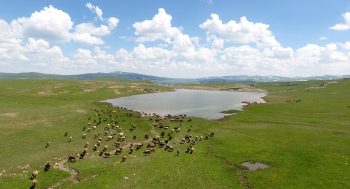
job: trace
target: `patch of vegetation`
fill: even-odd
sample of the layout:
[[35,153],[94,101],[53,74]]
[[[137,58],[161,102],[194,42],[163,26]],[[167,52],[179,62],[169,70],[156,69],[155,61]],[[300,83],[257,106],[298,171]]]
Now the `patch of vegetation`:
[[228,110],[224,111],[220,112],[220,113],[229,114],[235,114],[240,112],[243,110]]

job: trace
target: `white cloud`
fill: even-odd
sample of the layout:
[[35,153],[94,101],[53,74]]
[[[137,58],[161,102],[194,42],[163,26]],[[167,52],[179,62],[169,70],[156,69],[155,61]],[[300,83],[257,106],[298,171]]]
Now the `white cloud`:
[[76,42],[82,43],[90,45],[94,45],[96,44],[100,45],[104,44],[104,42],[101,38],[93,36],[92,37],[90,33],[74,33],[73,36],[73,40]]
[[157,47],[153,47],[147,48],[142,44],[140,44],[136,47],[135,47],[132,54],[134,55],[135,59],[135,60],[144,61],[163,60],[170,60],[170,58],[174,57],[177,53],[161,48]]
[[90,50],[82,49],[80,48],[73,54],[74,60],[75,58],[74,62],[81,65],[87,66],[96,65],[97,63],[97,62],[93,57]]
[[117,18],[111,17],[108,20],[108,26],[104,25],[100,25],[102,26],[96,28],[91,22],[89,23],[85,23],[79,24],[75,27],[75,31],[72,35],[72,39],[76,42],[92,45],[99,45],[104,44],[104,41],[98,36],[103,36],[110,35],[117,25],[119,21]]
[[102,21],[103,21],[102,13],[103,15],[103,13],[101,9],[97,6],[92,5],[91,3],[87,3],[86,6],[91,11],[94,13],[96,13],[97,17]]
[[293,58],[293,50],[289,47],[285,48],[281,47],[274,47],[270,48],[266,48],[263,50],[263,54],[267,57],[281,59],[289,59]]
[[224,40],[222,39],[215,39],[212,43],[212,48],[215,49],[222,49],[224,45]]
[[327,40],[327,37],[323,36],[318,39],[322,40]]
[[42,39],[36,40],[32,38],[29,38],[27,43],[23,48],[22,52],[26,54],[31,60],[31,62],[33,62],[37,64],[39,63],[40,64],[45,63],[46,65],[50,64],[52,65],[62,63],[67,63],[71,61],[68,58],[64,56],[62,51],[60,47],[54,45],[51,49],[48,42]]
[[62,11],[57,9],[50,5],[49,7],[44,7],[44,9],[39,12],[34,12],[29,18],[23,17],[18,19],[14,21],[17,26],[21,26],[22,28],[23,35],[29,37],[43,39],[51,41],[66,42],[70,40],[71,36],[69,32],[72,28],[73,24],[69,15]]
[[210,5],[211,5],[213,4],[213,0],[201,0],[199,1],[204,2]]
[[338,43],[339,47],[340,46],[345,50],[349,51],[350,49],[350,41],[347,42],[343,44],[342,43]]
[[227,23],[228,24],[223,24],[218,15],[214,14],[211,14],[212,19],[208,19],[203,23],[199,25],[200,28],[208,30],[209,33],[215,33],[220,34],[219,38],[228,41],[238,43],[256,43],[259,48],[271,47],[280,45],[276,40],[271,31],[268,31],[269,25],[258,23],[249,22],[245,17],[241,17],[240,24],[232,20]]
[[133,57],[128,51],[122,48],[120,49],[116,52],[115,59],[119,62],[123,63],[130,62],[132,61]]
[[184,53],[190,53],[194,51],[194,47],[192,43],[191,38],[187,35],[181,34],[183,33],[178,33],[174,38],[174,40],[172,44],[173,46],[173,50],[177,52]]
[[336,30],[346,30],[350,29],[350,12],[346,12],[345,14],[342,14],[343,19],[344,17],[345,23],[343,23],[337,24],[331,27],[329,27],[329,29]]
[[119,19],[118,19],[114,17],[110,17],[108,20],[108,27],[110,31],[116,28],[119,22]]
[[180,33],[181,33],[181,28],[173,27],[171,25],[172,16],[167,14],[163,8],[159,8],[161,9],[158,9],[158,14],[155,15],[152,20],[146,20],[142,22],[135,22],[133,25],[136,31],[135,30],[135,35],[140,36],[135,40],[138,42],[154,41],[159,40],[163,40],[169,43],[170,43],[171,39]]

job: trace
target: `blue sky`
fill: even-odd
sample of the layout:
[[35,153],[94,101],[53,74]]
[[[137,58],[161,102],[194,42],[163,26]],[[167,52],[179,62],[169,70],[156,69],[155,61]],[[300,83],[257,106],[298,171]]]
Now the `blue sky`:
[[322,1],[316,0],[301,1],[271,0],[267,1],[253,0],[246,1],[238,0],[151,0],[147,1],[125,0],[101,1],[64,1],[58,0],[20,1],[16,0],[8,1],[0,0],[0,72],[12,73],[27,72],[36,72],[67,75],[73,74],[120,71],[175,78],[190,78],[216,76],[243,75],[311,76],[316,75],[341,75],[350,74],[350,2],[343,0],[336,1],[326,0]]

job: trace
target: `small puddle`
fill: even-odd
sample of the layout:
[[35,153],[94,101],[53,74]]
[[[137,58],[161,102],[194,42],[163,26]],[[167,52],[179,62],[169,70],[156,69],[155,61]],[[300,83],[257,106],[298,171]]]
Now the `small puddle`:
[[248,167],[248,168],[250,171],[254,171],[260,168],[263,169],[269,168],[269,166],[265,164],[257,162],[256,162],[253,164],[252,164],[249,162],[245,162],[243,163],[242,164],[242,165]]

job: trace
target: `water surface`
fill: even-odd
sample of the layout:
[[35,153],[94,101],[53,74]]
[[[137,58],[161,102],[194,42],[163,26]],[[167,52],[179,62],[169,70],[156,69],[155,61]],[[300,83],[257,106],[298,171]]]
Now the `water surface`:
[[245,162],[241,164],[245,166],[251,171],[254,171],[260,168],[260,169],[264,169],[269,168],[269,166],[265,164],[257,162],[253,163],[248,162]]
[[115,106],[123,107],[129,109],[142,111],[149,114],[155,113],[162,116],[169,114],[174,115],[186,114],[188,116],[199,117],[209,119],[218,119],[222,118],[227,114],[220,113],[221,111],[230,110],[241,110],[244,104],[242,101],[259,102],[264,102],[261,97],[265,96],[265,93],[249,92],[240,92],[218,91],[194,90],[180,89],[172,92],[147,94],[111,99],[104,101],[110,103]]

